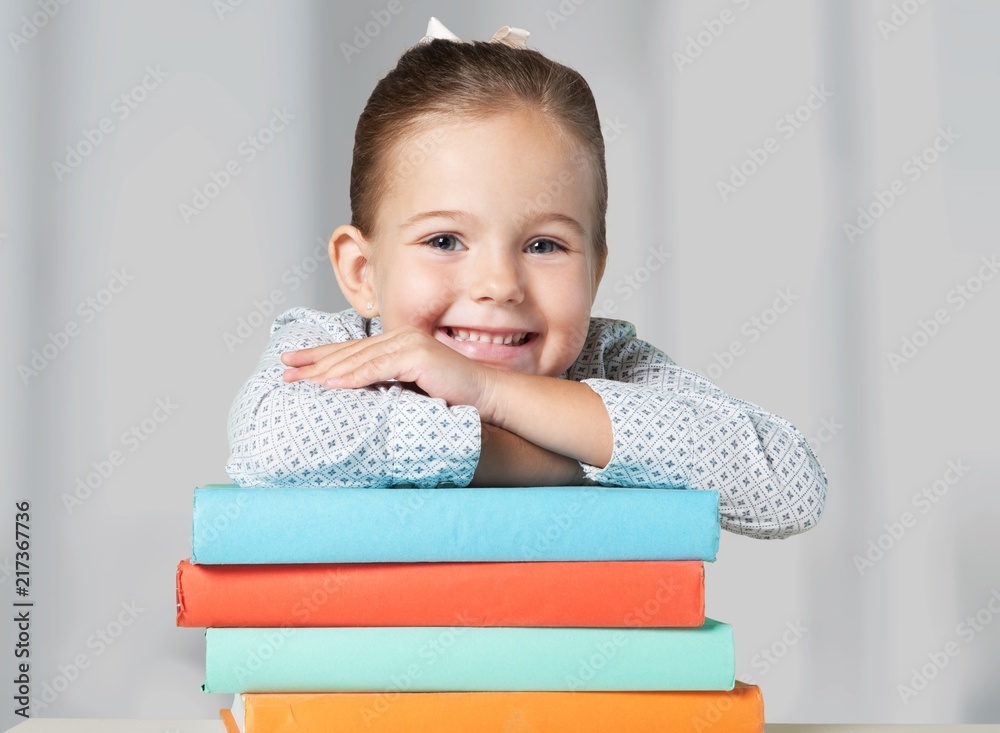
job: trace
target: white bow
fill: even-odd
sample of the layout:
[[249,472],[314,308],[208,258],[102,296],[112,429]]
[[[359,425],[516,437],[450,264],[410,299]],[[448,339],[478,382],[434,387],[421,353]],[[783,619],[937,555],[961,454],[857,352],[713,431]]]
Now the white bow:
[[[499,42],[515,48],[524,48],[530,33],[526,30],[505,25],[501,28],[490,38],[490,42]],[[459,38],[442,24],[437,18],[431,17],[428,24],[426,34],[418,43],[424,43],[436,38],[461,42]]]

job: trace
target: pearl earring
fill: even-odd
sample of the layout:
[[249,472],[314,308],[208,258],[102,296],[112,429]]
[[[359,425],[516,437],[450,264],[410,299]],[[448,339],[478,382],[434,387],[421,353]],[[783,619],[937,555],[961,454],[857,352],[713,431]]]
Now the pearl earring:
[[374,303],[369,301],[369,302],[366,303],[366,309],[369,310],[373,309],[374,305]]

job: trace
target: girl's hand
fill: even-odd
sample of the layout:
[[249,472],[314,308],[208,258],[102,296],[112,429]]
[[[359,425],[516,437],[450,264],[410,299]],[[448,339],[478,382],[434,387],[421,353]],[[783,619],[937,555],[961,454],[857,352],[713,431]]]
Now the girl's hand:
[[462,404],[475,406],[482,413],[487,412],[496,386],[498,370],[478,363],[453,350],[430,335],[411,326],[403,326],[375,336],[284,353],[280,360],[289,367],[282,376],[288,382],[305,380],[329,387],[358,388],[382,381],[392,380],[414,383],[429,396],[443,399],[450,405]]

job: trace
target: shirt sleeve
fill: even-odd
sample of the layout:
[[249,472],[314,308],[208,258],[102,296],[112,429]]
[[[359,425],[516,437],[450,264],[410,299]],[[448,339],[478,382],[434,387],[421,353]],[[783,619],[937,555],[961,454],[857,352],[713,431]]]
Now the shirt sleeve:
[[818,523],[825,504],[827,477],[812,448],[793,424],[746,401],[731,397],[703,376],[677,365],[653,345],[638,339],[633,325],[621,320],[593,319],[603,321],[603,328],[591,331],[591,353],[583,374],[597,375],[581,379],[601,397],[610,416],[613,430],[613,455],[605,468],[582,464],[586,477],[603,485],[666,488],[714,489],[720,493],[720,525],[731,532],[758,538],[783,538],[805,531]]
[[479,460],[481,423],[477,409],[466,405],[449,406],[443,401],[403,387],[397,382],[384,382],[358,389],[327,388],[308,381],[285,383],[282,377],[285,367],[279,360],[283,352],[350,340],[347,329],[328,313],[323,321],[308,316],[319,311],[298,308],[282,314],[272,325],[270,341],[256,368],[237,395],[230,410],[227,428],[230,452],[225,471],[240,486],[265,487],[287,485],[389,487],[468,486]]

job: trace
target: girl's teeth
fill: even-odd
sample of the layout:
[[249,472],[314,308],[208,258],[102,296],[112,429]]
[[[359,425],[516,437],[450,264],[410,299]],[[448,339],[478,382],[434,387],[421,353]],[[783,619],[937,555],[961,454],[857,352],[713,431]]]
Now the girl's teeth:
[[525,341],[526,333],[519,333],[503,335],[497,335],[491,336],[485,333],[477,333],[462,329],[449,329],[450,334],[456,341],[474,341],[497,344],[512,345],[519,345]]

